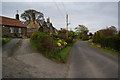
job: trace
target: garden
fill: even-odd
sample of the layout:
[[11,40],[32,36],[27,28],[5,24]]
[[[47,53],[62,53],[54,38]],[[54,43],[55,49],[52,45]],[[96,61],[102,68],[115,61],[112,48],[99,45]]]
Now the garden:
[[48,33],[37,31],[36,31],[32,33],[32,37],[31,37],[30,41],[33,47],[36,49],[46,57],[56,62],[65,63],[66,63],[70,52],[74,42],[76,42],[72,39],[67,39],[63,38],[65,39],[59,37],[59,35],[52,35]]

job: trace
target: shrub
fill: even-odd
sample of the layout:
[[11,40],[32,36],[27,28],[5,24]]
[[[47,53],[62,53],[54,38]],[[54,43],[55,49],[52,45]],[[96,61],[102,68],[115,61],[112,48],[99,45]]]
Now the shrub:
[[116,29],[113,25],[112,27],[100,30],[96,32],[93,36],[93,42],[96,43],[100,44],[102,48],[103,47],[113,49],[119,51],[120,51],[120,44],[119,46],[120,42],[120,38],[119,34],[120,33],[116,34]]
[[37,31],[35,32],[33,32],[31,40],[32,45],[36,47],[37,49],[43,53],[48,53],[46,52],[52,53],[53,52],[55,48],[53,44],[53,38],[52,38],[50,34],[49,36],[49,34]]
[[109,37],[102,39],[101,44],[102,47],[106,47],[120,51],[120,44],[119,46],[120,42],[120,37],[116,36],[111,36],[113,37]]
[[112,36],[105,36],[107,37],[103,36],[103,34],[99,32],[98,32],[96,33],[95,33],[93,37],[93,41],[94,43],[98,43],[101,44],[101,47],[106,47],[112,49],[116,49],[114,50],[120,51],[120,45],[117,44],[120,44],[120,37],[116,35]]
[[[35,32],[33,32],[32,36],[30,41],[33,46],[42,53],[43,53],[43,55],[53,60],[54,60],[64,63],[67,61],[67,58],[72,45],[74,44],[72,43],[68,45],[67,46],[67,42],[65,40],[57,38],[54,38],[52,35],[45,33],[37,31]],[[71,40],[70,38],[69,42]]]
[[93,43],[92,42],[91,38],[90,40],[88,40],[89,43]]
[[68,38],[68,39],[65,40],[68,44],[73,43],[73,39]]
[[2,45],[3,45],[9,42],[11,39],[7,38],[2,38]]

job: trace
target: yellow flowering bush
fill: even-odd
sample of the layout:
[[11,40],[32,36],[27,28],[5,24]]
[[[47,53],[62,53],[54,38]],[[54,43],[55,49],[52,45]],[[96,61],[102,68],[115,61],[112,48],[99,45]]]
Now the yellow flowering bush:
[[58,40],[58,42],[62,42],[62,40]]
[[63,46],[68,45],[66,44],[68,43],[63,40],[58,40],[57,45],[58,46]]
[[59,47],[62,46],[61,43],[58,42],[57,44]]
[[92,40],[88,40],[89,43],[92,43]]
[[64,45],[67,45],[67,42],[64,42]]

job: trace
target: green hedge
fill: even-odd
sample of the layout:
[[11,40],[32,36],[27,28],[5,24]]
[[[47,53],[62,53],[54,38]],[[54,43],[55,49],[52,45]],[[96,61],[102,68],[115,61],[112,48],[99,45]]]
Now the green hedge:
[[111,36],[109,37],[97,38],[98,39],[94,38],[93,37],[93,42],[96,43],[102,44],[101,45],[101,47],[104,47],[112,49],[119,51],[120,51],[120,37],[118,36]]
[[102,47],[106,47],[117,50],[118,51],[120,51],[120,37],[116,36],[111,36],[113,37],[109,37],[101,39],[101,42],[100,43]]

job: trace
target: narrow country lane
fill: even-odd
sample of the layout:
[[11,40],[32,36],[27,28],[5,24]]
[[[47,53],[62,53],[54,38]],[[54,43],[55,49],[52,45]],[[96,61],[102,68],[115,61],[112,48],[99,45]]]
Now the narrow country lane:
[[71,56],[69,69],[68,74],[68,76],[66,77],[71,78],[117,78],[118,76],[118,56],[112,55],[108,53],[102,51],[89,46],[89,44],[85,41],[81,41],[76,43],[75,44],[72,51]]

